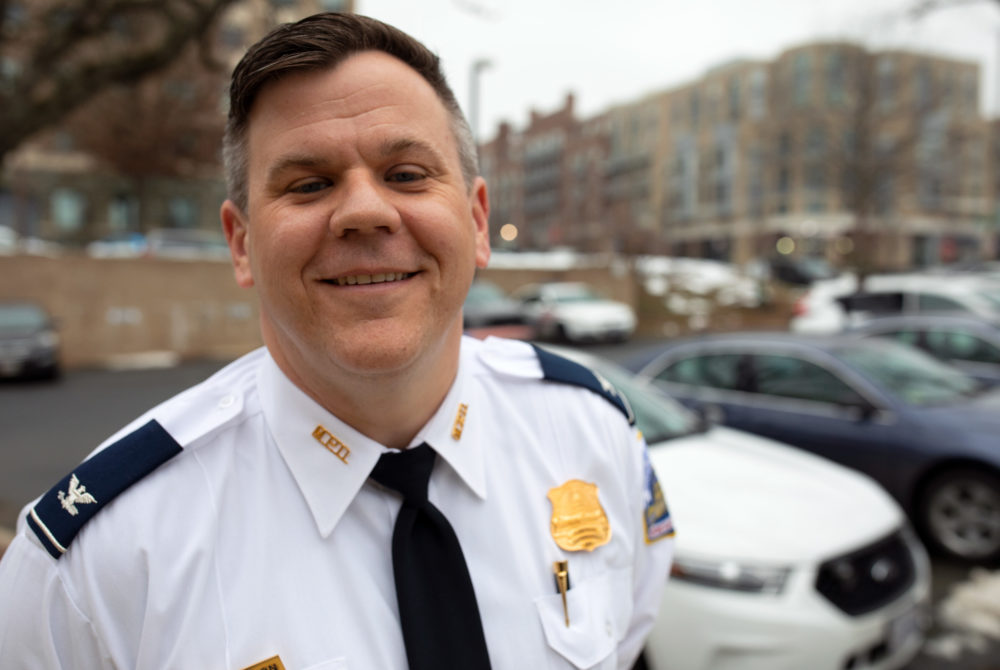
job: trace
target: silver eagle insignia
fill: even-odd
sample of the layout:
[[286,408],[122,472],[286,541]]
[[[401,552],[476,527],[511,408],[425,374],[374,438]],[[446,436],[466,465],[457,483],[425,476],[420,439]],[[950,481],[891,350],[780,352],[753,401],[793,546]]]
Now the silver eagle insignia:
[[86,492],[86,487],[81,485],[77,476],[73,474],[70,479],[68,491],[65,494],[62,490],[58,492],[58,498],[62,506],[69,514],[74,516],[78,514],[77,504],[90,504],[98,502],[92,495]]

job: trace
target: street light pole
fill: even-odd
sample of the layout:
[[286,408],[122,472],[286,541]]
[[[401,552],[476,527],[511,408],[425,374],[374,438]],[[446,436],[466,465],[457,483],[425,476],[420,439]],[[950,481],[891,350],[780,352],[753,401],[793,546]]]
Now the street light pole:
[[478,144],[479,140],[479,118],[480,90],[479,83],[481,72],[493,64],[489,59],[479,58],[473,62],[470,70],[469,103],[469,116],[470,128],[472,132],[474,141]]

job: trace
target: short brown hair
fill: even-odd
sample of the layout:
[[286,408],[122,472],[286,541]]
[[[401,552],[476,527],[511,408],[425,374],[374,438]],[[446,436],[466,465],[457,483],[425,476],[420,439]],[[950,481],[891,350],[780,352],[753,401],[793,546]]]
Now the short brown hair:
[[223,150],[229,198],[245,212],[248,204],[248,158],[247,135],[249,116],[257,95],[266,85],[290,73],[311,71],[335,67],[352,55],[364,51],[382,51],[399,59],[411,67],[430,84],[448,112],[466,184],[470,187],[478,172],[476,149],[470,128],[452,91],[446,81],[438,57],[418,41],[397,28],[371,18],[354,14],[322,13],[276,28],[249,49],[233,72],[230,87],[230,106],[223,146]]

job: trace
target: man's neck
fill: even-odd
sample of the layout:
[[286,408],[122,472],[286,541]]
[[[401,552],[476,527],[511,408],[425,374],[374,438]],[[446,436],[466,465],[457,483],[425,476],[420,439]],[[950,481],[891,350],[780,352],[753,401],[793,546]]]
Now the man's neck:
[[361,433],[389,448],[405,449],[436,412],[452,387],[458,372],[461,333],[453,347],[443,343],[437,350],[427,352],[406,369],[391,372],[363,375],[348,371],[311,383],[296,372],[296,366],[272,353],[275,361],[292,382],[339,419]]

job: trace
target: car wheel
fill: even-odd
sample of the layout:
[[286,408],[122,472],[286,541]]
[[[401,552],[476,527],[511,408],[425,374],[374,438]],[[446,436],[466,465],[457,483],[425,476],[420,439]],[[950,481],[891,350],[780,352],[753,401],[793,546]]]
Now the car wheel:
[[929,541],[939,549],[957,558],[968,561],[989,562],[1000,559],[1000,476],[969,468],[962,468],[945,471],[935,476],[926,487],[919,503],[919,521]]

